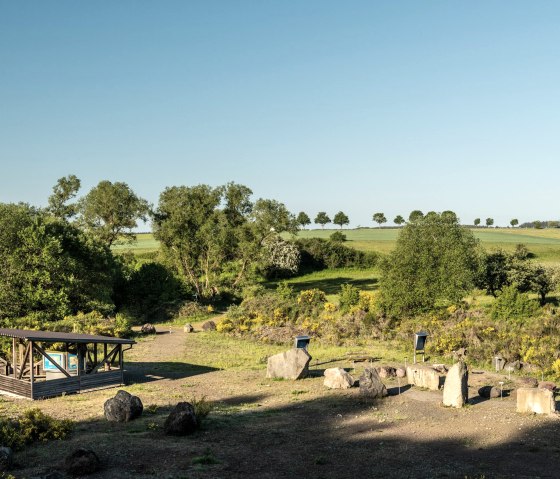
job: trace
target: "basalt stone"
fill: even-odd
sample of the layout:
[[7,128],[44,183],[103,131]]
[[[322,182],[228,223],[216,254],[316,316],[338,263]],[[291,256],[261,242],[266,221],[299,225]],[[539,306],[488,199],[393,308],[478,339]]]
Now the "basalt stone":
[[216,325],[214,321],[210,320],[202,324],[202,330],[205,331],[215,331],[216,329]]
[[176,405],[167,418],[164,424],[164,430],[165,434],[170,435],[181,436],[191,434],[197,429],[199,425],[193,405],[187,402],[181,402]]
[[363,373],[359,380],[360,394],[365,397],[372,398],[370,399],[378,398],[382,398],[388,395],[387,388],[382,382],[380,377],[376,369],[372,368],[366,368]]
[[113,422],[127,422],[141,416],[143,409],[143,405],[140,399],[123,390],[119,390],[114,398],[108,399],[104,404],[104,412],[106,420]]
[[150,323],[145,323],[141,328],[141,333],[144,334],[156,334],[156,329],[154,325]]
[[83,476],[91,474],[99,470],[101,466],[98,456],[91,450],[81,448],[75,451],[66,457],[64,464],[64,470],[68,473],[74,476]]
[[483,398],[490,399],[498,398],[501,397],[501,393],[500,389],[493,386],[484,386],[478,390],[479,396]]

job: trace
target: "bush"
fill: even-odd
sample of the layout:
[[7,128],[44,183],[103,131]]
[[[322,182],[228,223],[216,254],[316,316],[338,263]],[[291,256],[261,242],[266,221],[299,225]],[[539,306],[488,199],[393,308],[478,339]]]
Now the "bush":
[[335,242],[345,242],[347,239],[346,235],[343,233],[339,231],[336,231],[330,235],[330,241]]
[[28,444],[35,442],[46,442],[50,440],[61,440],[66,438],[71,431],[73,426],[72,422],[68,420],[59,420],[45,414],[40,409],[36,408],[24,412],[20,417],[13,419],[4,418],[0,419],[0,444],[11,448],[17,450]]
[[358,289],[354,286],[350,284],[341,284],[341,290],[339,294],[339,301],[340,307],[342,311],[349,311],[350,307],[354,306],[358,304],[360,299],[360,293]]
[[516,320],[520,321],[525,320],[536,315],[540,309],[538,303],[530,298],[527,294],[519,292],[515,284],[510,286],[505,287],[492,306],[491,313],[491,318],[508,321]]
[[298,239],[296,243],[300,250],[301,256],[300,269],[300,273],[311,271],[321,270],[327,268],[344,268],[348,267],[365,268],[375,267],[378,259],[378,254],[362,252],[346,246],[339,242],[326,240],[318,238],[310,238],[308,239]]

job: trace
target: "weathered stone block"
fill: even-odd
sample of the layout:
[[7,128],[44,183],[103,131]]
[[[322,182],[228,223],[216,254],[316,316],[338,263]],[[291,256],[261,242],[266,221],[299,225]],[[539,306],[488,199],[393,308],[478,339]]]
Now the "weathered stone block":
[[267,365],[267,378],[280,378],[296,380],[301,379],[307,376],[309,364],[312,358],[306,350],[301,348],[294,348],[288,351],[274,355],[268,358]]
[[361,395],[370,398],[381,398],[387,396],[388,392],[385,385],[383,384],[379,375],[376,369],[372,368],[366,368],[363,373],[359,380],[360,392]]
[[411,365],[406,367],[407,373],[407,379],[409,384],[420,387],[426,388],[432,390],[439,390],[440,384],[440,374],[429,366],[419,365]]
[[546,389],[534,388],[519,388],[517,391],[517,412],[523,413],[552,414],[556,412],[554,397],[554,395],[552,391]]
[[468,368],[464,362],[460,361],[452,366],[449,370],[446,377],[443,390],[443,405],[452,407],[461,408],[468,400]]
[[325,386],[331,389],[345,389],[350,388],[354,385],[354,380],[350,374],[341,368],[327,368],[324,373],[325,378],[324,381],[324,386]]

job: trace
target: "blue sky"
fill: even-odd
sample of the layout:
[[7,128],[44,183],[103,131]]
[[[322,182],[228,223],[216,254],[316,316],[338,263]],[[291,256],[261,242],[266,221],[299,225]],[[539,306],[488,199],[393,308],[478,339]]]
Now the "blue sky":
[[270,1],[141,1],[0,1],[0,201],[44,205],[57,178],[74,173],[83,181],[83,193],[103,179],[126,182],[139,194],[155,204],[165,186],[237,182],[251,187],[257,197],[280,199],[295,213],[303,209],[312,217],[321,209],[332,215],[341,209],[350,216],[352,226],[373,226],[372,213],[382,211],[391,219],[398,214],[406,216],[412,210],[455,210],[464,222],[491,216],[502,226],[511,220],[558,219],[560,79],[560,3],[515,1]]

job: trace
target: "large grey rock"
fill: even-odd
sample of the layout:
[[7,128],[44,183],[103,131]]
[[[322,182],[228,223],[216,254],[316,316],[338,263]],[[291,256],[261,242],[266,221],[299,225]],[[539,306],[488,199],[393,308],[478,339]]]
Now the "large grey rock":
[[156,329],[154,325],[150,323],[145,323],[141,328],[141,333],[144,334],[156,334]]
[[555,408],[554,393],[548,389],[534,388],[519,388],[517,391],[517,412],[524,413],[529,413],[546,414],[551,415],[555,413]]
[[140,399],[123,390],[119,390],[114,398],[108,399],[104,404],[104,411],[105,417],[108,421],[117,422],[127,422],[141,416],[143,409],[143,405]]
[[325,370],[324,375],[325,377],[323,385],[331,389],[345,389],[350,388],[354,385],[354,380],[350,374],[341,368],[330,368]]
[[396,377],[398,378],[402,378],[406,377],[407,373],[405,368],[400,367],[396,369]]
[[193,433],[198,428],[199,424],[194,408],[189,402],[181,402],[176,405],[167,418],[164,424],[164,433],[170,435],[181,436]]
[[468,369],[466,365],[463,361],[454,364],[449,370],[446,377],[443,390],[443,405],[458,408],[463,407],[468,400]]
[[380,377],[376,369],[372,368],[366,368],[363,373],[359,380],[360,394],[363,396],[370,398],[381,398],[387,396],[388,394],[386,387],[382,382]]
[[279,378],[296,380],[301,379],[307,376],[309,364],[312,358],[306,350],[301,348],[294,348],[288,351],[271,356],[267,359],[267,378]]
[[440,374],[432,368],[428,366],[414,364],[416,365],[408,365],[406,369],[408,383],[412,385],[433,390],[438,390],[440,386]]
[[499,388],[491,386],[482,386],[478,391],[479,395],[483,398],[490,399],[498,398],[501,397],[501,392]]
[[195,332],[194,331],[194,327],[189,323],[184,326],[184,332],[189,333]]
[[64,465],[64,470],[71,475],[76,476],[83,476],[91,474],[99,470],[101,466],[99,458],[93,451],[86,449],[78,449],[65,458]]
[[4,472],[9,470],[11,467],[13,463],[13,452],[11,448],[7,447],[0,447],[0,472]]
[[216,326],[215,322],[211,320],[207,321],[202,324],[202,330],[205,331],[215,331],[217,327]]

